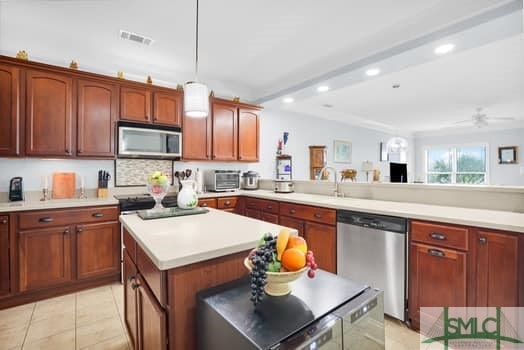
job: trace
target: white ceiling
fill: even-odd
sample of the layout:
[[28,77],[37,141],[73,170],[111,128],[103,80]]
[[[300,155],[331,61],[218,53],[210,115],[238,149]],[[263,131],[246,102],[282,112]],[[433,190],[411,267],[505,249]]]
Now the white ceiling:
[[[200,43],[200,61],[201,77],[220,95],[237,95],[249,99],[256,99],[334,69],[375,52],[440,28],[509,1],[505,0],[324,0],[255,1],[251,0],[200,0],[201,16]],[[20,49],[28,50],[31,59],[67,66],[73,57],[79,62],[80,68],[112,75],[120,69],[131,79],[142,79],[151,74],[155,83],[173,85],[192,79],[194,52],[194,25],[195,1],[183,0],[159,0],[37,1],[5,0],[0,2],[0,54],[14,55]],[[156,41],[149,47],[119,39],[118,35],[120,28],[151,37]]]
[[[524,122],[524,34],[513,37],[476,48],[449,55],[433,61],[371,79],[343,88],[313,96],[284,106],[288,110],[322,116],[343,121],[371,121],[395,131],[410,132],[418,132],[446,128],[457,128],[453,123],[470,118],[474,113],[476,107],[483,107],[483,112],[490,117],[511,117]],[[393,89],[392,84],[399,84],[401,88]],[[332,104],[332,108],[327,109],[323,104]],[[490,121],[490,124],[499,124],[504,122]]]

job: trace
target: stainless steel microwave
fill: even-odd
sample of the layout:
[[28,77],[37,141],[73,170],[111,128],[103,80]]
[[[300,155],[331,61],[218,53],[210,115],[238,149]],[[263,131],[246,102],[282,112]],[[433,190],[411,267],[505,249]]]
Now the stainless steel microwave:
[[168,159],[180,159],[182,152],[182,136],[181,129],[176,127],[143,124],[139,123],[125,122],[118,122],[118,158],[145,158]]

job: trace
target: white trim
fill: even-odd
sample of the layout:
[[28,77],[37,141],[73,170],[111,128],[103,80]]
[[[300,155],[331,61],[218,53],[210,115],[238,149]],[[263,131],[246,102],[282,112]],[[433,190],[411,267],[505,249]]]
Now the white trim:
[[[451,174],[451,184],[456,185],[456,178],[457,174],[484,174],[484,185],[490,185],[490,152],[489,143],[481,142],[473,142],[471,143],[458,143],[446,144],[426,145],[422,147],[424,154],[424,163],[423,174],[425,183],[429,184],[428,179],[428,175],[433,174]],[[485,172],[457,172],[457,148],[467,148],[470,147],[485,147]],[[431,149],[451,149],[451,172],[428,172],[428,151]],[[464,186],[468,184],[460,184]]]

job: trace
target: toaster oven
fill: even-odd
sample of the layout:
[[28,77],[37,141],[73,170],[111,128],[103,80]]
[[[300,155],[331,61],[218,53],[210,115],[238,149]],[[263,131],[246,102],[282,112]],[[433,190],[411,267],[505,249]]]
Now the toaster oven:
[[234,191],[240,189],[240,170],[208,170],[204,172],[204,182],[207,191],[219,192]]

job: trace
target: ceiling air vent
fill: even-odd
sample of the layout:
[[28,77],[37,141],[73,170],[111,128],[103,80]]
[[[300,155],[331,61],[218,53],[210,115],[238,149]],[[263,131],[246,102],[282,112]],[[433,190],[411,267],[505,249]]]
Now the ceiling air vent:
[[124,30],[120,30],[120,37],[121,39],[133,41],[141,44],[148,45],[148,46],[152,44],[154,40],[150,38],[139,34],[134,33]]
[[331,104],[323,104],[322,107],[327,108],[333,108],[333,105]]

